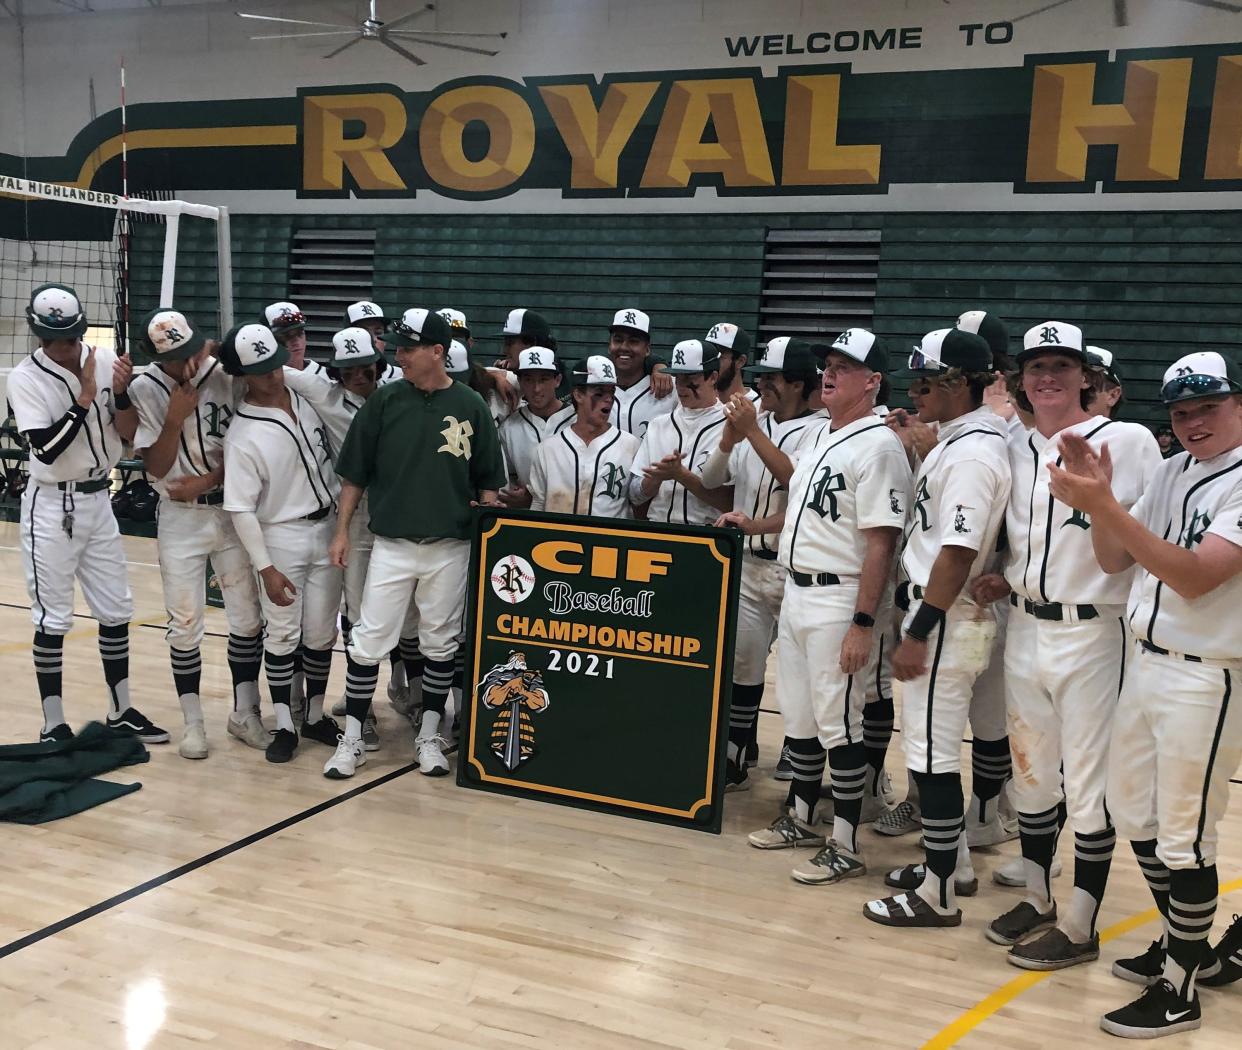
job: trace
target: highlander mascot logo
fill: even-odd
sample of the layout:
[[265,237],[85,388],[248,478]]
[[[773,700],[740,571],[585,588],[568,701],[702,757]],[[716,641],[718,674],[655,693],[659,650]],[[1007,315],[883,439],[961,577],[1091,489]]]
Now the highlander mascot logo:
[[477,687],[477,693],[485,707],[498,711],[491,733],[491,748],[507,770],[513,771],[535,754],[535,729],[531,719],[532,713],[542,713],[548,708],[550,701],[540,672],[527,667],[524,653],[511,650],[509,662],[491,667]]

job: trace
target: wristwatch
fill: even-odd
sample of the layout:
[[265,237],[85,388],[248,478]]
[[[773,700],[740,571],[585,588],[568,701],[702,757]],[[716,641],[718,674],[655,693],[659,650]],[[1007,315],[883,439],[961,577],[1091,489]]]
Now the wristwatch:
[[868,614],[861,612],[857,612],[853,615],[852,622],[853,624],[862,628],[869,629],[875,627],[875,618]]

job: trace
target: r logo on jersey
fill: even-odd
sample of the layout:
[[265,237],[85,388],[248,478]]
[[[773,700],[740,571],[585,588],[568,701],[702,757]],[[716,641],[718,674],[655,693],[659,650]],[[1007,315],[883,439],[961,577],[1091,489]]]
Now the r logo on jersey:
[[1074,526],[1086,530],[1090,528],[1091,524],[1089,516],[1085,513],[1077,509],[1072,509],[1071,515],[1067,520],[1062,523],[1061,528],[1069,526]]
[[219,439],[223,439],[233,416],[233,410],[227,405],[220,405],[212,401],[208,401],[203,404],[202,408],[208,424],[207,436]]
[[606,463],[604,467],[600,478],[602,487],[595,495],[619,500],[623,494],[627,475],[625,470],[615,463]]
[[440,433],[445,439],[445,443],[438,448],[436,452],[446,452],[451,455],[469,459],[471,453],[471,446],[470,439],[473,434],[472,424],[468,421],[458,421],[454,416],[446,416],[442,419],[447,425]]
[[927,531],[930,526],[926,505],[930,499],[930,495],[925,478],[921,478],[916,489],[914,509],[919,518],[921,531]]
[[1204,537],[1212,522],[1212,518],[1205,512],[1201,513],[1197,510],[1193,512],[1189,523],[1179,543],[1189,550],[1202,543]]
[[830,465],[825,464],[822,468],[818,480],[812,485],[812,498],[806,505],[822,517],[829,515],[834,522],[840,517],[835,493],[846,490],[844,475],[840,473],[833,473]]

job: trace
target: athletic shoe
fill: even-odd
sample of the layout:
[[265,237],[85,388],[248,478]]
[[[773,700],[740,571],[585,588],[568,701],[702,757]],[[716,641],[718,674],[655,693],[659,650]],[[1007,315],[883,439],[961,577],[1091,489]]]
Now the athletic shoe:
[[336,746],[338,738],[342,731],[338,723],[328,716],[323,716],[319,721],[312,723],[303,723],[301,729],[301,736],[328,746]]
[[107,717],[106,723],[109,728],[134,735],[146,744],[167,743],[170,739],[170,733],[154,724],[144,715],[133,706],[118,715]]
[[748,834],[748,842],[752,847],[767,850],[807,846],[822,847],[826,845],[826,837],[790,813],[786,812],[779,816],[766,828]]
[[984,932],[988,940],[1000,945],[1011,946],[1033,934],[1056,925],[1057,911],[1055,902],[1047,913],[1041,913],[1027,901],[1023,901],[988,924]]
[[847,850],[834,840],[828,840],[824,846],[808,860],[792,868],[791,876],[795,881],[809,885],[822,885],[834,883],[866,874],[866,867],[860,855]]
[[234,715],[230,715],[227,724],[227,730],[229,734],[251,747],[258,749],[266,749],[271,741],[271,733],[265,728],[259,715],[256,711],[248,711],[241,719],[237,719]]
[[732,759],[726,759],[725,785],[724,789],[726,793],[746,791],[750,788],[749,779],[744,762],[740,765]]
[[366,763],[366,752],[360,737],[349,738],[342,734],[338,738],[336,750],[324,765],[323,774],[326,778],[335,780],[348,779],[355,774],[356,768]]
[[1053,927],[1040,936],[1013,946],[1006,957],[1012,965],[1029,970],[1047,971],[1058,970],[1082,963],[1094,961],[1099,958],[1099,936],[1095,934],[1085,942],[1074,942],[1059,928]]
[[751,740],[746,746],[744,758],[744,767],[747,768],[757,766],[759,761],[759,749],[757,740]]
[[332,705],[330,712],[331,715],[338,718],[344,717],[347,712],[347,706],[345,698],[343,697]]
[[371,752],[380,750],[381,744],[377,728],[377,723],[374,714],[368,714],[363,723],[361,737],[365,750]]
[[265,749],[265,758],[272,763],[285,763],[291,760],[298,746],[298,735],[291,730],[277,729],[272,733],[271,738]]
[[783,747],[775,770],[773,776],[775,780],[786,782],[793,780],[793,769],[792,764],[789,758],[789,752],[787,747]]
[[921,814],[918,806],[907,798],[901,802],[873,822],[872,827],[875,832],[888,836],[899,836],[918,831],[921,827]]
[[[925,864],[919,863],[905,866],[887,873],[884,880],[886,885],[911,892],[923,883],[926,872]],[[954,885],[956,895],[962,897],[973,897],[978,891],[978,879],[972,875],[968,878],[958,878],[955,874]]]
[[71,728],[65,723],[61,723],[57,725],[41,731],[39,741],[40,743],[63,742],[74,738],[74,734]]
[[418,736],[415,741],[416,751],[416,759],[420,773],[426,776],[443,776],[448,774],[450,770],[449,764],[444,752],[446,741],[438,735],[431,734]]
[[1104,1031],[1117,1036],[1134,1039],[1152,1039],[1198,1029],[1201,1025],[1201,1014],[1198,996],[1189,1002],[1182,1000],[1168,980],[1161,978],[1145,990],[1139,998],[1126,1006],[1104,1015],[1099,1024]]
[[942,913],[935,910],[916,893],[911,892],[867,902],[863,908],[864,917],[879,924],[896,927],[925,928],[955,927],[961,925],[962,915],[960,909],[950,913]]
[[[1115,960],[1111,969],[1112,974],[1131,983],[1149,987],[1163,976],[1166,952],[1162,939],[1155,939],[1141,955]],[[1222,962],[1210,946],[1203,942],[1203,957],[1196,975],[1196,983],[1208,986],[1230,982],[1218,980],[1223,972]]]
[[[1011,859],[993,871],[992,878],[995,883],[1004,886],[1026,888],[1026,876],[1024,859],[1020,855]],[[1058,878],[1062,872],[1062,866],[1059,858],[1054,856],[1050,870],[1051,878]]]
[[975,824],[968,821],[965,828],[968,848],[973,849],[998,845],[1012,840],[1018,837],[1019,832],[1017,826],[1007,826],[997,813],[988,823]]
[[1236,913],[1232,919],[1232,923],[1213,950],[1221,970],[1205,975],[1201,968],[1198,981],[1210,987],[1216,987],[1231,984],[1242,979],[1242,919]]
[[204,726],[202,722],[191,722],[186,726],[179,744],[178,752],[181,757],[188,759],[206,759],[208,755],[208,744]]

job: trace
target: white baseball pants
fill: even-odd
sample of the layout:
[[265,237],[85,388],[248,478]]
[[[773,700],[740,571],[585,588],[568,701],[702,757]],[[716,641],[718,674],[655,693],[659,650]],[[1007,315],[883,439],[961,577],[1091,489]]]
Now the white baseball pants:
[[268,599],[265,588],[260,584],[258,589],[266,625],[265,649],[270,655],[281,656],[294,653],[300,644],[311,650],[324,650],[333,648],[337,635],[337,622],[342,590],[342,572],[329,561],[328,550],[335,527],[334,516],[315,522],[304,520],[262,526],[263,537],[274,566],[290,580],[298,591],[290,606],[277,606]]
[[1005,600],[994,604],[992,609],[996,620],[996,634],[988,664],[974,683],[969,711],[969,721],[972,737],[981,740],[1000,740],[1007,735],[1007,705],[1005,687],[1004,653],[1010,608],[1009,602]]
[[733,678],[735,684],[754,686],[764,684],[768,655],[776,635],[787,575],[786,571],[776,560],[768,561],[745,554],[742,561]]
[[[22,495],[20,518],[21,547],[33,623],[37,630],[52,635],[65,635],[72,629],[75,598],[73,584],[77,578],[91,613],[103,625],[114,626],[131,622],[134,604],[128,582],[126,557],[107,489],[87,494],[61,490],[54,486],[31,481]],[[72,536],[66,530],[66,518],[72,515]]]
[[350,521],[348,531],[350,546],[347,563],[343,575],[344,602],[346,617],[352,625],[360,618],[362,598],[375,537],[369,528],[369,516],[364,492],[363,498]]

